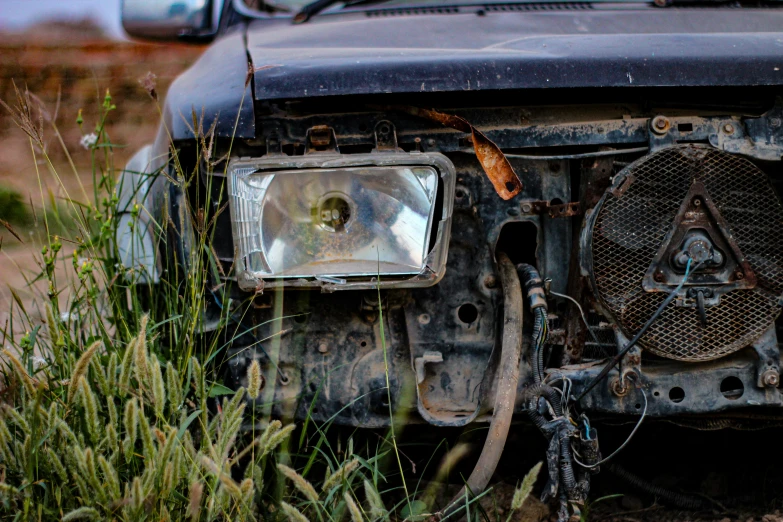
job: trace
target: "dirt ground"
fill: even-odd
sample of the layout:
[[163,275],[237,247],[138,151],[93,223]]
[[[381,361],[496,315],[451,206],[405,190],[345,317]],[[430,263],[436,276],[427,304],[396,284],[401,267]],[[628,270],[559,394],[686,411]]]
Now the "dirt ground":
[[[63,206],[70,199],[82,202],[90,200],[93,190],[90,152],[80,145],[81,136],[91,133],[98,121],[102,103],[108,88],[117,107],[108,118],[108,131],[112,141],[118,145],[114,150],[114,167],[119,170],[134,152],[153,139],[158,123],[158,107],[137,81],[149,72],[156,74],[159,93],[164,94],[173,79],[197,59],[204,49],[198,46],[142,44],[107,40],[89,21],[72,24],[50,23],[34,27],[23,33],[0,33],[0,99],[13,108],[16,104],[15,88],[28,90],[40,100],[45,108],[43,125],[47,154],[55,167],[50,170],[40,151],[32,149],[29,138],[17,127],[8,111],[0,106],[0,142],[4,145],[0,154],[0,188],[18,193],[31,211],[28,223],[13,225],[24,242],[21,243],[0,225],[0,325],[6,325],[14,299],[11,288],[36,317],[34,296],[46,291],[40,284],[28,286],[27,282],[39,271],[42,232],[41,207],[53,199]],[[60,280],[72,274],[70,256],[73,249],[64,236],[63,262],[58,264],[57,276]],[[70,163],[49,120],[55,123],[75,168]],[[68,298],[67,292],[60,296],[61,305],[65,305]],[[84,122],[81,128],[76,123],[80,113]]]

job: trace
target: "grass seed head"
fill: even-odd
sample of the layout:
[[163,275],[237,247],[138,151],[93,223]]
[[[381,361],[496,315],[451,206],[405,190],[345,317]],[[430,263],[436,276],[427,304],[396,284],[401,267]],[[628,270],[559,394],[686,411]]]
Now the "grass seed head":
[[62,522],[68,522],[80,520],[98,520],[100,517],[100,513],[96,509],[89,507],[81,507],[72,511],[71,511],[63,516]]
[[148,317],[145,315],[142,319],[139,335],[134,346],[134,359],[137,378],[140,386],[149,388],[150,380],[150,376],[149,359],[147,351],[146,338],[146,328]]
[[371,519],[376,520],[380,518],[386,518],[388,512],[382,500],[380,495],[374,485],[369,480],[365,479],[364,482],[364,491],[370,510]]
[[277,468],[282,474],[292,482],[295,488],[309,500],[315,503],[318,503],[318,495],[315,489],[308,481],[293,469],[281,463],[277,463]]
[[120,373],[118,383],[118,387],[122,395],[126,394],[130,387],[130,381],[133,365],[133,359],[135,352],[136,339],[133,339],[128,345],[124,354],[120,369]]
[[358,467],[361,462],[357,459],[353,459],[347,462],[342,465],[333,473],[326,478],[323,484],[322,491],[325,493],[329,491],[334,487],[341,484],[342,482],[347,480],[350,476]]
[[155,357],[152,357],[150,366],[150,370],[152,385],[152,393],[155,410],[158,414],[162,414],[165,407],[166,399],[166,394],[164,380],[159,363]]
[[193,481],[189,487],[189,493],[187,515],[194,520],[198,520],[201,509],[201,504],[203,493],[203,484],[199,481]]
[[254,400],[257,398],[260,392],[262,380],[261,369],[257,359],[253,359],[248,369],[248,373],[247,377],[248,381],[247,389],[247,393],[250,398]]
[[352,522],[363,522],[363,517],[361,512],[358,506],[352,497],[349,492],[344,492],[344,499],[350,513]]
[[531,492],[538,476],[543,462],[539,462],[527,473],[519,487],[515,491],[512,499],[511,508],[513,512],[520,509]]
[[86,416],[88,431],[91,439],[95,442],[100,439],[101,431],[101,425],[98,414],[98,406],[96,397],[89,385],[87,380],[81,379],[80,392]]
[[35,392],[35,382],[31,376],[27,373],[19,359],[9,350],[7,349],[3,351],[3,355],[12,365],[16,373],[22,381],[25,390],[31,397]]
[[289,522],[310,522],[308,518],[297,509],[293,506],[285,502],[280,502],[281,509],[287,518]]
[[67,402],[71,403],[78,389],[80,381],[87,371],[91,360],[100,345],[100,341],[96,341],[85,351],[77,361],[70,379],[69,387],[67,397]]

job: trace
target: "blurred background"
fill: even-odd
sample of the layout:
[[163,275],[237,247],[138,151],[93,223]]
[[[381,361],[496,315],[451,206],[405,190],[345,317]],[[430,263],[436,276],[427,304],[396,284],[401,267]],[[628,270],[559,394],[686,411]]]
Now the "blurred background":
[[[109,135],[115,145],[115,167],[120,169],[138,148],[152,140],[159,120],[158,109],[138,80],[149,72],[155,73],[161,101],[172,80],[198,57],[204,49],[199,46],[171,44],[159,45],[131,41],[123,33],[120,21],[120,0],[0,0],[0,99],[12,107],[16,105],[15,85],[21,92],[27,89],[41,100],[47,112],[55,121],[87,193],[92,194],[91,153],[79,144],[84,134],[90,134],[96,125],[105,93],[108,88],[117,107],[108,118]],[[26,243],[21,243],[0,225],[0,327],[5,323],[12,296],[8,288],[14,288],[23,301],[30,302],[31,290],[25,279],[38,272],[34,252],[40,254],[40,228],[34,225],[41,218],[42,194],[47,201],[64,202],[68,196],[78,200],[82,191],[62,146],[48,123],[44,124],[47,152],[62,183],[58,181],[39,153],[35,164],[29,138],[15,125],[8,109],[0,106],[0,219],[8,222]],[[80,109],[84,121],[81,130],[76,122]]]

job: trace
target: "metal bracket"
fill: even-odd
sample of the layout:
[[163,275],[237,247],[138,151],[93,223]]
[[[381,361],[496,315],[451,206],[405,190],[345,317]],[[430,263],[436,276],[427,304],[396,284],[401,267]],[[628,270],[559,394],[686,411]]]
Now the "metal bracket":
[[339,153],[339,148],[337,144],[336,134],[331,127],[324,125],[312,126],[307,130],[305,144],[305,154],[326,152],[333,153]]
[[783,154],[783,99],[778,98],[774,107],[764,114],[757,118],[746,118],[741,121],[728,121],[720,125],[719,129],[709,137],[710,144],[717,148],[728,152],[741,154],[763,160],[780,161]]
[[520,206],[523,214],[534,215],[547,215],[551,218],[566,218],[581,215],[581,208],[579,202],[572,202],[564,204],[552,205],[550,201],[537,200],[532,201],[523,201]]
[[777,342],[777,337],[774,325],[752,345],[758,356],[758,361],[756,369],[756,378],[758,388],[764,388],[773,389],[777,388],[780,382],[780,353]]
[[267,156],[277,156],[282,155],[282,144],[277,133],[273,131],[268,137],[266,141]]
[[[641,347],[637,344],[630,349],[623,357],[620,362],[620,371],[619,376],[613,379],[610,383],[610,389],[617,397],[623,397],[628,394],[632,386],[641,387],[642,377],[641,363],[642,357]],[[630,342],[618,328],[615,328],[615,336],[618,348],[621,349]]]
[[398,145],[395,127],[393,123],[387,120],[381,120],[376,125],[374,130],[375,142],[375,151],[380,152],[402,152]]

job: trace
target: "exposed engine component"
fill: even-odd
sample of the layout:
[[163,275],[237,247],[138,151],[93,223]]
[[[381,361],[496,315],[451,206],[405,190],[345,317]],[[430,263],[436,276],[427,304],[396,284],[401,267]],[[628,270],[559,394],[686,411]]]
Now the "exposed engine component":
[[[587,251],[584,257],[596,294],[606,311],[629,337],[638,332],[672,291],[682,284],[673,305],[668,306],[640,340],[642,347],[658,355],[684,361],[704,361],[724,356],[751,344],[770,328],[780,311],[779,299],[783,291],[783,208],[765,174],[749,160],[704,146],[686,145],[667,148],[636,161],[621,171],[588,219],[585,241]],[[693,262],[693,273],[683,285],[689,260]]]

